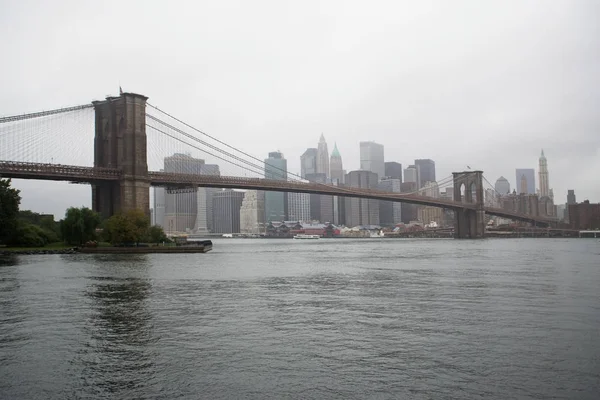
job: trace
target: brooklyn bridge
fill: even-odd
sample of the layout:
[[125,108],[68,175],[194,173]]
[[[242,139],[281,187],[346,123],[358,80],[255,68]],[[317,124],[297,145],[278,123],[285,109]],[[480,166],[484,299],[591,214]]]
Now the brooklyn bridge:
[[[147,97],[133,93],[123,94],[78,106],[0,118],[0,177],[10,178],[65,181],[92,185],[92,208],[106,217],[118,212],[136,208],[146,210],[150,208],[149,186],[160,186],[172,189],[206,187],[320,194],[399,202],[444,208],[454,212],[454,233],[456,238],[481,238],[485,236],[485,214],[547,226],[553,219],[512,212],[484,205],[484,176],[482,171],[461,171],[441,181],[453,187],[453,200],[429,197],[418,191],[411,193],[393,193],[377,190],[310,182],[288,173],[283,179],[265,179],[263,161],[233,146],[210,136],[147,102]],[[174,152],[200,151],[228,165],[220,175],[203,175],[187,173],[173,173],[151,170],[149,165],[159,165],[158,161]]]

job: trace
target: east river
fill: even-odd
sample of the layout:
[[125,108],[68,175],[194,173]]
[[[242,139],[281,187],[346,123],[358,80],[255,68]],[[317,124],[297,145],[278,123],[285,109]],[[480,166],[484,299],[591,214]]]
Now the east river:
[[0,258],[0,399],[388,399],[600,399],[600,241],[596,239],[539,239],[463,241],[455,240],[271,240],[217,239],[212,253],[188,255],[43,255]]

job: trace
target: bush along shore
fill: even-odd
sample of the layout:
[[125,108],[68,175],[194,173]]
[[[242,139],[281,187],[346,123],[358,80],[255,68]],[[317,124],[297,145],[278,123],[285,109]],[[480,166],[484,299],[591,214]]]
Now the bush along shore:
[[0,255],[25,255],[48,254],[74,254],[79,252],[79,249],[76,247],[57,249],[46,248],[0,248]]

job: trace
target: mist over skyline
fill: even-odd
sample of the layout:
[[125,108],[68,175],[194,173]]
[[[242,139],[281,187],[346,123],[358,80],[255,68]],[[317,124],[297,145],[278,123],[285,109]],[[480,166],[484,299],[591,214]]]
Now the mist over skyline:
[[[322,132],[331,150],[336,142],[347,171],[359,169],[359,142],[372,140],[385,146],[385,161],[398,161],[405,167],[420,157],[435,160],[438,179],[469,167],[483,170],[490,183],[504,175],[515,189],[515,168],[534,168],[537,174],[539,153],[544,149],[556,205],[565,203],[567,189],[575,189],[578,201],[600,202],[600,117],[597,111],[600,99],[600,28],[596,18],[600,13],[600,2],[582,1],[425,2],[316,2],[203,2],[168,4],[153,1],[88,3],[74,1],[48,2],[5,2],[0,19],[0,39],[6,59],[1,77],[0,115],[11,115],[85,103],[122,90],[149,95],[149,101],[196,127],[259,158],[276,149],[284,153],[290,172],[300,173],[300,156],[307,147],[316,147]],[[60,219],[68,206],[91,205],[90,186],[52,182],[12,180],[15,187],[22,189],[22,209],[53,213]],[[212,159],[192,150],[193,157]]]

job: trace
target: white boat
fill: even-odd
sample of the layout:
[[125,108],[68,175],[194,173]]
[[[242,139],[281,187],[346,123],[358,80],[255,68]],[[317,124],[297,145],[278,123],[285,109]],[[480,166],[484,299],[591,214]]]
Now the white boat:
[[298,235],[297,233],[294,237],[293,235],[293,239],[320,239],[320,236],[318,235],[299,234]]

